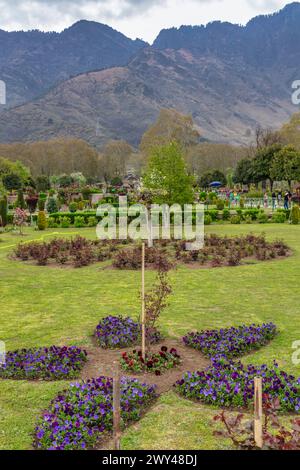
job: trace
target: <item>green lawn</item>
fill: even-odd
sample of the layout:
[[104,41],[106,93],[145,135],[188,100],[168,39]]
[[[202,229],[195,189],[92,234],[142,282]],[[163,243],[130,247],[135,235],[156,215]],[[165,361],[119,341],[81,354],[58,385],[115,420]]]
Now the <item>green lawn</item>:
[[[163,332],[170,337],[179,337],[191,329],[216,328],[255,322],[274,321],[280,329],[280,335],[267,347],[245,358],[245,362],[269,363],[276,359],[283,368],[299,376],[300,367],[292,364],[292,343],[300,338],[299,270],[300,264],[300,226],[271,225],[212,226],[207,228],[208,232],[231,235],[252,232],[258,233],[265,232],[270,239],[283,238],[293,250],[293,256],[284,260],[231,268],[197,270],[181,267],[171,275],[174,292],[168,308],[160,321]],[[94,328],[100,318],[110,314],[139,315],[138,295],[141,273],[104,270],[100,263],[80,270],[31,266],[10,260],[8,255],[21,237],[10,234],[0,234],[0,282],[1,304],[0,340],[5,341],[8,350],[24,347],[68,344],[89,345]],[[216,412],[211,408],[188,402],[171,392],[161,398],[141,422],[127,430],[123,437],[123,449],[220,449],[229,444],[215,439],[212,434],[211,418]],[[65,384],[61,383],[34,383],[2,381],[0,385],[0,449],[28,449],[31,445],[31,433],[39,413]],[[27,229],[25,240],[51,235],[51,230],[43,234]],[[94,229],[83,229],[79,232],[86,236],[95,237]],[[147,282],[151,283],[155,273],[147,273]],[[74,230],[61,230],[62,233],[74,233]]]

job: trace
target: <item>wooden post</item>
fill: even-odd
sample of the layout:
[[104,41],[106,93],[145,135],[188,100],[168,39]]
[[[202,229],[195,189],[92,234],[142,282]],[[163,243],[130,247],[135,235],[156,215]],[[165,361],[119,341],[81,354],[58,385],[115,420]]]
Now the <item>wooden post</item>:
[[142,356],[145,361],[146,351],[146,335],[145,314],[145,243],[143,243],[142,246],[142,316],[141,320],[142,326]]
[[121,432],[120,428],[121,412],[121,397],[120,374],[120,365],[118,361],[114,362],[113,375],[113,430],[114,450],[120,450],[120,442]]
[[263,446],[263,420],[262,397],[262,378],[257,376],[254,380],[254,437],[257,447],[262,448]]

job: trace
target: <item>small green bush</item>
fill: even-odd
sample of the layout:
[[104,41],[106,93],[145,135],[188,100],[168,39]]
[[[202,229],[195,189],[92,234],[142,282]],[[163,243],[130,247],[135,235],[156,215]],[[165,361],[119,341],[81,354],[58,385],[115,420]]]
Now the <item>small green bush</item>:
[[80,216],[76,216],[78,217],[75,217],[74,223],[74,227],[79,228],[85,227],[86,226],[84,217]]
[[228,221],[230,218],[230,210],[228,209],[224,209],[223,211],[222,218],[224,221]]
[[89,217],[88,220],[88,227],[96,227],[98,223],[97,218],[95,217]]
[[283,212],[277,212],[273,214],[272,219],[271,219],[273,223],[285,223],[286,221],[286,214]]
[[294,226],[295,225],[299,224],[300,220],[300,210],[299,206],[294,204],[291,211],[291,222]]
[[72,202],[71,204],[70,202],[69,209],[71,213],[75,213],[76,212],[78,208],[78,204],[76,202]]
[[53,217],[49,217],[48,220],[48,228],[57,228],[59,227],[58,223],[56,223],[55,219]]
[[39,230],[42,231],[46,230],[47,226],[47,220],[46,215],[44,211],[39,211],[37,221],[37,225]]
[[210,211],[206,211],[206,215],[209,215],[214,222],[217,221],[219,213],[219,211],[217,210],[208,210]]
[[267,215],[263,212],[262,212],[258,215],[257,219],[258,223],[263,224],[268,223],[269,219]]
[[205,214],[204,220],[204,224],[207,225],[211,225],[212,221],[212,219],[210,215],[208,213],[206,216]]
[[230,222],[232,224],[237,225],[241,224],[241,217],[238,215],[233,215],[232,217],[231,215]]
[[217,210],[222,211],[224,210],[225,204],[223,200],[219,199],[218,199],[216,203]]
[[61,228],[69,228],[71,226],[71,222],[70,218],[66,217],[64,217],[60,219],[60,224]]
[[46,199],[42,198],[39,198],[38,201],[38,207],[39,211],[44,211],[45,209]]

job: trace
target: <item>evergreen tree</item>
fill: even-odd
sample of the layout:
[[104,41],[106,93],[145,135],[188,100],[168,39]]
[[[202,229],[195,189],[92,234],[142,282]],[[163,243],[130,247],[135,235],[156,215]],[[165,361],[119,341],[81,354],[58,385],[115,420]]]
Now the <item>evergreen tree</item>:
[[56,213],[58,210],[57,202],[56,198],[52,197],[51,196],[48,200],[46,207],[48,213],[51,214]]

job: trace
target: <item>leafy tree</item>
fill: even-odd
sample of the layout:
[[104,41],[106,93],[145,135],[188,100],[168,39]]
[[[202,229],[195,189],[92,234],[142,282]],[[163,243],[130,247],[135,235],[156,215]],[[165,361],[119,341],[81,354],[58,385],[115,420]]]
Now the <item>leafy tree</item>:
[[223,186],[226,186],[227,182],[227,179],[223,172],[222,172],[218,170],[213,170],[215,171],[209,171],[203,174],[199,180],[199,183],[200,187],[204,188],[208,188],[211,183],[214,182],[218,182],[222,183]]
[[51,186],[49,177],[45,175],[39,175],[41,176],[37,176],[35,180],[36,190],[39,192],[45,192],[49,190],[50,190]]
[[86,185],[86,179],[84,175],[80,172],[75,172],[77,173],[73,173],[70,175],[73,181],[73,183],[80,187]]
[[260,149],[257,153],[253,161],[253,178],[254,182],[259,182],[268,180],[270,181],[271,189],[272,191],[274,181],[271,172],[271,168],[273,163],[274,157],[281,149],[281,144],[276,144],[271,146]]
[[160,204],[165,203],[171,205],[177,203],[182,205],[194,202],[194,192],[193,187],[194,179],[188,174],[182,151],[176,141],[172,143],[153,149],[149,160],[147,169],[143,179],[143,184],[153,195],[153,202]]
[[296,150],[294,146],[286,146],[274,155],[274,157],[271,168],[271,174],[272,178],[276,181],[287,181],[290,187],[293,180],[300,181],[300,152]]
[[69,175],[63,174],[57,178],[56,183],[60,188],[65,188],[71,186],[73,183],[74,182],[71,176]]
[[22,189],[19,189],[18,194],[16,205],[17,207],[21,209],[25,209],[26,207],[25,199],[24,198],[24,194]]
[[291,118],[289,122],[284,125],[283,126],[280,131],[280,134],[286,144],[292,145],[298,150],[300,150],[300,112],[299,113],[295,113]]
[[233,180],[234,183],[249,184],[254,181],[253,180],[253,163],[252,159],[248,158],[246,158],[239,161],[236,168],[234,173]]
[[2,180],[5,188],[9,191],[21,189],[23,185],[21,177],[17,174],[15,173],[11,173],[4,176],[3,176]]
[[2,178],[6,176],[7,175],[13,174],[17,175],[24,184],[27,182],[30,177],[30,171],[19,161],[12,161],[8,159],[0,157],[0,178]]

